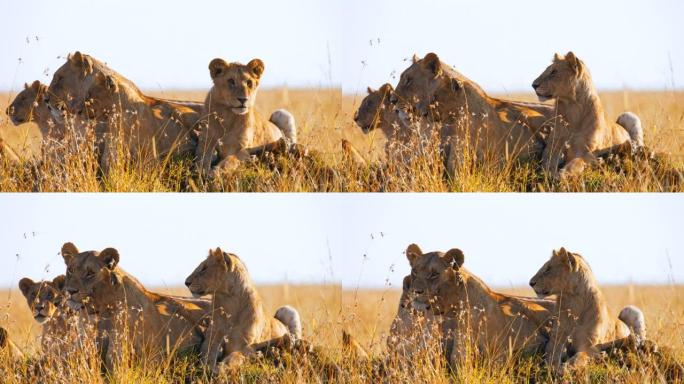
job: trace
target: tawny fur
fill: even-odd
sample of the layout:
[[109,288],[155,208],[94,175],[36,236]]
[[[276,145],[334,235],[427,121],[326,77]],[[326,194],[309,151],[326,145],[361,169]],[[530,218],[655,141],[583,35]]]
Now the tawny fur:
[[402,74],[395,92],[398,99],[398,108],[408,111],[414,111],[418,116],[436,123],[440,131],[439,135],[448,173],[453,176],[466,160],[464,153],[472,153],[481,162],[502,163],[511,160],[540,159],[544,146],[544,136],[546,127],[554,120],[555,113],[552,107],[544,104],[516,102],[489,97],[480,86],[441,61],[436,54],[430,53],[420,60],[415,56],[413,62]]
[[594,346],[612,339],[626,337],[629,333],[627,327],[609,314],[605,300],[589,266],[579,254],[569,252],[562,248],[558,251],[554,250],[551,257],[530,280],[530,284],[539,297],[545,297],[556,294],[556,307],[549,341],[546,347],[546,361],[555,372],[560,371],[563,355],[570,344],[575,353],[568,362],[571,366],[584,365],[600,352]]
[[[241,365],[245,360],[254,356],[253,344],[278,338],[288,333],[288,326],[274,317],[267,317],[264,312],[261,299],[242,261],[235,255],[224,252],[219,248],[210,251],[209,255],[184,282],[194,296],[212,295],[212,313],[210,323],[206,331],[206,336],[200,351],[202,361],[213,373],[224,367],[232,368]],[[294,308],[282,309],[281,314],[290,312],[287,317],[290,321],[289,329],[302,329],[299,323],[299,315],[291,313]],[[221,349],[223,349],[222,366],[218,366]]]
[[168,155],[194,154],[196,147],[196,140],[194,130],[199,127],[200,114],[203,109],[203,104],[195,102],[167,100],[144,95],[134,83],[91,56],[77,52],[67,58],[67,62],[56,71],[48,90],[48,103],[52,116],[57,122],[62,123],[76,117],[92,128],[97,142],[102,148],[100,154],[100,164],[105,173],[118,158],[119,151],[117,145],[119,140],[123,145],[123,150],[139,158],[163,158]]
[[[636,116],[626,115],[622,117],[625,127],[607,120],[598,93],[593,84],[588,67],[571,52],[564,57],[556,54],[552,63],[533,83],[533,87],[541,100],[555,99],[557,112],[562,117],[562,121],[555,125],[548,136],[542,159],[543,168],[553,176],[566,177],[580,173],[589,165],[596,161],[596,153],[620,145],[631,139],[643,145],[643,133],[640,122]],[[562,159],[566,164],[558,171]]]
[[412,306],[417,309],[429,310],[448,321],[450,328],[443,331],[446,337],[454,337],[449,362],[455,367],[462,363],[472,351],[477,356],[488,356],[494,359],[501,359],[516,353],[534,353],[543,348],[547,340],[545,335],[553,309],[555,305],[553,301],[502,294],[493,291],[482,281],[463,267],[464,255],[459,249],[452,249],[446,253],[440,252],[423,253],[417,245],[411,243],[405,251],[411,266],[411,293],[413,297]]
[[218,169],[231,169],[250,156],[249,149],[275,142],[284,137],[292,144],[296,143],[296,128],[294,119],[290,113],[284,110],[274,111],[269,121],[263,118],[254,107],[260,79],[264,71],[264,62],[255,58],[245,65],[238,63],[229,63],[217,57],[210,62],[209,71],[214,84],[206,96],[204,107],[204,114],[208,120],[208,124],[200,134],[196,155],[198,170],[206,175],[210,173],[214,152],[218,151]]
[[97,328],[99,340],[107,340],[108,348],[100,354],[104,356],[106,369],[111,370],[122,357],[125,345],[129,345],[135,355],[155,359],[167,354],[182,353],[198,349],[204,338],[203,325],[211,311],[211,301],[204,299],[194,299],[154,293],[148,290],[135,278],[118,267],[119,253],[115,248],[108,248],[100,252],[94,251],[81,252],[71,243],[65,243],[61,252],[67,267],[65,288],[69,294],[68,304],[73,308],[87,306],[98,318]]

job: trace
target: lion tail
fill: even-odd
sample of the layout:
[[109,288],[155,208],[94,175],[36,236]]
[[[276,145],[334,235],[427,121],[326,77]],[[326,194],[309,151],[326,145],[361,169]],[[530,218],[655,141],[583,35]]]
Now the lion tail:
[[289,144],[297,144],[297,131],[294,116],[288,111],[284,109],[278,109],[272,113],[269,119],[272,123],[276,125],[282,133],[284,137],[288,140]]
[[617,119],[616,123],[623,127],[628,133],[633,143],[640,147],[644,145],[644,134],[640,118],[636,114],[632,112],[624,112]]
[[631,334],[636,340],[639,345],[646,340],[646,325],[644,315],[642,311],[638,307],[630,305],[623,308],[620,312],[618,317],[629,329]]
[[298,340],[302,338],[302,327],[301,320],[300,316],[298,312],[293,306],[286,305],[277,309],[274,317],[286,326],[290,335],[294,337],[294,339]]

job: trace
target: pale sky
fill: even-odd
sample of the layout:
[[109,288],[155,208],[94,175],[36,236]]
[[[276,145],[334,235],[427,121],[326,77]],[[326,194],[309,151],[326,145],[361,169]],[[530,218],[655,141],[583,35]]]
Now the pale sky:
[[256,0],[242,3],[233,1],[113,0],[96,1],[0,0],[0,74],[0,90],[18,90],[23,83],[38,79],[47,82],[68,53],[78,50],[94,55],[145,89],[168,90],[181,88],[208,89],[211,84],[207,68],[208,62],[215,57],[245,62],[257,56],[266,62],[263,87],[341,86],[345,93],[363,93],[368,85],[377,87],[388,80],[396,85],[396,76],[409,65],[407,61],[415,52],[421,56],[432,51],[492,93],[531,92],[530,82],[549,64],[554,52],[574,51],[588,66],[598,87],[604,89],[669,89],[682,86],[684,66],[684,24],[680,20],[684,12],[684,2],[676,0],[577,0],[570,2],[487,0],[325,0]]
[[150,286],[182,286],[184,279],[206,255],[209,248],[218,246],[241,256],[257,283],[341,282],[346,288],[400,286],[401,280],[410,270],[403,252],[408,244],[416,242],[425,252],[459,247],[465,252],[465,266],[494,286],[523,286],[548,258],[552,249],[563,246],[584,256],[601,283],[684,283],[684,195],[678,194],[197,194],[2,194],[0,200],[0,286],[15,286],[21,277],[51,278],[64,272],[64,266],[59,251],[63,242],[72,241],[82,250],[116,247],[121,255],[120,266]]

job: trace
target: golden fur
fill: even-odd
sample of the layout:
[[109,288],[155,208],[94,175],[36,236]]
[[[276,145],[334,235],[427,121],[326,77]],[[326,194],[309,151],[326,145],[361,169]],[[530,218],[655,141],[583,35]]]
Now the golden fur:
[[5,361],[5,359],[11,360],[20,359],[24,359],[24,354],[21,350],[10,338],[8,333],[5,328],[0,327],[0,361]]
[[413,63],[402,73],[395,92],[398,99],[398,107],[404,111],[414,111],[418,116],[436,122],[440,128],[440,139],[448,173],[453,176],[461,164],[465,162],[464,153],[469,150],[476,156],[476,160],[497,163],[511,159],[540,159],[544,146],[544,136],[547,125],[554,119],[555,113],[551,106],[533,103],[514,102],[490,97],[475,83],[441,61],[436,54],[430,53],[421,59],[414,57]]
[[557,305],[549,342],[546,347],[546,362],[556,371],[560,370],[563,355],[571,340],[571,349],[574,354],[568,364],[575,365],[585,364],[592,357],[598,356],[599,350],[594,346],[612,339],[626,337],[629,333],[628,328],[609,315],[605,300],[589,266],[579,254],[569,252],[562,248],[558,251],[554,250],[552,256],[530,280],[530,284],[539,297],[556,296]]
[[119,253],[115,248],[108,248],[100,252],[94,251],[81,252],[71,243],[66,243],[62,248],[62,255],[67,267],[65,289],[69,293],[68,304],[73,308],[79,308],[86,304],[98,317],[97,329],[99,338],[109,347],[103,353],[106,368],[112,369],[122,355],[124,345],[128,344],[136,355],[156,358],[163,354],[195,350],[200,346],[204,338],[202,325],[211,309],[211,302],[207,300],[177,297],[150,292],[135,278],[118,267]]
[[103,63],[90,56],[76,52],[56,71],[48,90],[47,101],[53,118],[59,122],[65,122],[75,117],[87,122],[93,128],[97,142],[101,147],[100,162],[105,172],[117,157],[116,143],[118,139],[124,144],[123,148],[134,156],[142,158],[152,157],[161,158],[168,155],[193,154],[197,145],[194,131],[197,127],[202,109],[202,103],[165,100],[144,95],[132,82],[108,67]]
[[[618,146],[630,140],[630,133],[620,125],[606,119],[598,94],[594,87],[588,68],[571,51],[565,57],[555,54],[553,61],[533,83],[533,87],[540,100],[555,99],[557,111],[564,121],[555,125],[547,139],[547,145],[543,153],[542,163],[545,170],[555,176],[567,176],[580,173],[587,165],[595,162],[597,152]],[[564,168],[557,172],[562,158],[565,162]],[[638,129],[641,130],[640,123]]]
[[260,59],[254,59],[245,65],[238,63],[229,63],[217,57],[210,62],[209,69],[213,84],[205,100],[204,113],[208,119],[207,127],[201,132],[196,154],[199,170],[206,174],[210,172],[214,151],[218,151],[218,161],[217,168],[229,168],[249,157],[249,149],[275,142],[284,137],[293,143],[296,141],[294,120],[288,111],[280,110],[274,112],[269,120],[264,119],[254,108],[259,82],[265,69],[264,64]]
[[50,281],[35,282],[29,278],[20,279],[19,286],[20,290],[24,296],[35,320],[42,325],[41,345],[44,352],[55,352],[59,354],[66,353],[78,343],[78,336],[85,333],[90,322],[86,314],[81,311],[77,312],[70,309],[66,304],[64,288],[65,276],[61,275]]
[[185,284],[196,298],[211,294],[213,310],[209,327],[206,331],[206,336],[200,351],[203,362],[212,372],[216,371],[221,349],[224,357],[221,362],[232,368],[239,365],[247,358],[255,355],[254,344],[278,338],[288,333],[288,327],[276,317],[266,317],[260,297],[250,278],[244,263],[235,255],[224,252],[219,248],[210,251],[208,256],[187,278]]
[[22,91],[18,93],[6,111],[8,116],[14,125],[20,125],[26,123],[32,122],[36,123],[43,137],[44,142],[63,139],[65,134],[65,129],[64,124],[59,123],[53,119],[47,104],[44,99],[48,89],[47,85],[41,83],[40,81],[36,80],[31,85],[25,84]]
[[387,159],[392,159],[404,162],[410,159],[410,154],[414,153],[417,144],[421,144],[431,136],[431,126],[423,119],[413,122],[406,118],[402,112],[394,106],[393,101],[395,101],[394,90],[391,84],[385,83],[377,90],[368,87],[368,94],[362,101],[355,115],[354,120],[364,133],[368,133],[377,128],[381,130],[386,137],[385,150]]
[[452,249],[445,253],[441,252],[423,253],[417,245],[411,243],[405,251],[411,266],[411,284],[412,306],[417,309],[430,311],[435,315],[442,316],[449,323],[443,338],[453,338],[449,361],[455,368],[468,356],[468,351],[472,351],[479,356],[486,356],[496,359],[519,353],[536,353],[546,345],[548,324],[554,305],[553,301],[502,294],[493,291],[482,281],[463,267],[464,255],[459,249]]

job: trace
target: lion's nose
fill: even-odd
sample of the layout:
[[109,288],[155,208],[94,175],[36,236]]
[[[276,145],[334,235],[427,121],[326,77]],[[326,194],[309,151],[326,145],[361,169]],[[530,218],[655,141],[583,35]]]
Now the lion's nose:
[[396,95],[392,94],[392,96],[391,94],[389,100],[391,104],[396,104],[398,101],[398,97],[397,99]]
[[71,288],[66,288],[66,290],[69,295],[73,295],[77,293],[78,291],[77,289]]
[[237,98],[238,101],[243,105],[245,105],[247,100],[249,99],[243,97],[241,98]]
[[532,85],[533,89],[537,90],[536,89],[540,86],[539,85],[538,83],[533,83]]
[[188,287],[190,287],[191,283],[192,284],[191,280],[187,279],[185,281],[185,285]]
[[529,284],[532,288],[533,287],[536,285],[536,281],[532,280],[530,280]]

